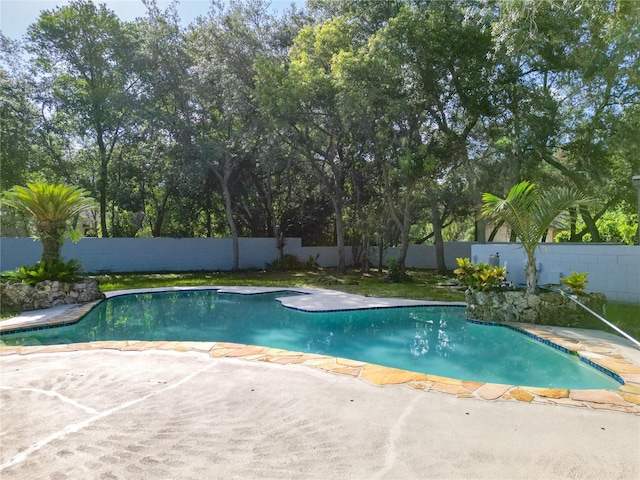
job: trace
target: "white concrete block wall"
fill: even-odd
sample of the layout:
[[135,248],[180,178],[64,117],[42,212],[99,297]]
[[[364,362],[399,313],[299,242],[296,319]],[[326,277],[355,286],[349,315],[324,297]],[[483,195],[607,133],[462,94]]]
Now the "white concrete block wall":
[[[228,238],[146,238],[142,239],[130,238],[84,238],[76,243],[67,241],[63,247],[62,254],[65,259],[79,258],[86,272],[126,272],[230,270],[232,265],[232,240]],[[37,263],[40,258],[42,247],[41,243],[25,238],[0,238],[0,270],[12,270],[22,265]],[[240,238],[239,243],[240,256],[239,261],[240,268],[263,268],[265,264],[278,258],[278,252],[274,238]]]
[[32,265],[39,261],[42,254],[42,244],[32,238],[0,238],[0,271],[13,270],[21,266],[28,265]]
[[[65,259],[78,258],[87,272],[130,272],[220,270],[230,270],[232,263],[232,242],[230,238],[83,238],[77,243],[67,241],[61,251]],[[19,266],[37,263],[42,251],[42,244],[29,238],[0,238],[0,270],[13,270]],[[276,242],[274,238],[239,238],[239,265],[240,269],[261,268],[279,258]],[[336,246],[302,246],[301,238],[287,238],[283,253],[295,255],[302,260],[318,256],[318,264],[322,267],[335,267],[338,262],[338,252]],[[431,245],[411,245],[407,255],[407,266],[415,268],[436,268],[435,247]],[[469,257],[471,244],[462,242],[447,242],[445,246],[445,262],[448,269],[456,268],[456,257]],[[353,250],[348,245],[345,249],[346,265],[353,265]],[[388,248],[384,254],[384,259],[397,256],[399,248]],[[373,247],[370,254],[371,264],[377,264],[377,249]]]
[[[406,266],[416,268],[437,268],[435,245],[423,244],[421,245],[410,245],[407,253]],[[445,266],[450,270],[457,268],[456,258],[461,257],[470,257],[471,242],[445,242],[444,248],[445,250]],[[397,258],[400,251],[400,247],[390,247],[385,250],[383,257],[386,265],[386,259],[391,258]],[[378,254],[377,247],[372,247],[370,257],[373,264],[377,264]]]
[[[333,246],[308,246],[306,247],[300,246],[297,250],[289,252],[285,250],[286,253],[291,253],[297,256],[300,260],[305,261],[311,257],[315,258],[318,254],[317,264],[321,267],[334,267],[338,265],[339,257],[337,247]],[[353,257],[351,247],[345,247],[345,262],[347,266],[353,264]]]
[[[560,276],[568,276],[574,271],[581,273],[588,272],[588,291],[604,293],[609,299],[627,302],[640,303],[640,246],[583,243],[579,244],[564,243],[542,245],[536,252],[536,261],[541,268],[539,275],[539,284],[559,284]],[[518,284],[525,284],[524,266],[526,262],[526,255],[517,243],[489,243],[487,244],[474,244],[471,249],[471,260],[488,262],[490,253],[499,253],[501,266],[507,262],[508,280]]]
[[224,241],[216,242],[214,250],[212,244],[205,239],[150,238],[137,242],[124,238],[84,238],[77,243],[66,242],[62,253],[65,258],[79,258],[87,272],[100,272],[117,271],[124,272],[147,271],[178,271],[220,269],[224,268],[231,261],[231,239],[218,239]]
[[[232,243],[230,238],[201,238],[185,239],[163,238],[85,238],[76,243],[66,242],[62,252],[65,259],[78,258],[87,272],[93,273],[109,271],[120,272],[230,270],[232,263]],[[544,244],[538,251],[537,260],[540,267],[539,280],[541,284],[558,284],[560,276],[570,275],[572,271],[589,272],[589,291],[604,292],[609,299],[640,303],[640,246],[592,244]],[[499,253],[501,265],[507,263],[509,281],[519,284],[525,284],[524,268],[526,256],[518,244],[508,243],[477,244],[450,242],[445,244],[446,267],[451,270],[456,268],[456,257],[470,257],[474,261],[489,261],[489,254]],[[0,270],[12,270],[22,265],[33,264],[39,260],[42,250],[42,244],[30,238],[0,238]],[[262,268],[279,257],[275,238],[240,238],[240,269]],[[318,264],[323,267],[337,266],[338,254],[336,247],[303,247],[300,238],[288,238],[283,252],[295,255],[303,260],[319,255]],[[417,268],[435,268],[435,247],[431,245],[411,245],[407,257],[407,266]],[[397,248],[388,248],[383,255],[385,259],[397,256]],[[346,265],[353,264],[351,247],[346,247]],[[377,264],[377,253],[373,247],[370,255],[373,265]]]

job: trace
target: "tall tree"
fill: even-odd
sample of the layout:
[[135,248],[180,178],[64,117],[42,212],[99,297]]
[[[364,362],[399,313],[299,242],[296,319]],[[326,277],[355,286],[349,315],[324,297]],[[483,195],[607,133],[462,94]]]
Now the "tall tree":
[[[402,268],[408,246],[410,226],[417,220],[417,207],[427,195],[434,204],[440,203],[437,194],[446,190],[437,187],[450,176],[464,174],[479,206],[480,202],[479,166],[473,155],[474,134],[483,118],[493,114],[491,103],[493,89],[487,86],[495,76],[496,65],[491,54],[493,43],[488,29],[490,17],[483,17],[478,9],[463,2],[418,2],[408,1],[400,5],[391,1],[383,10],[390,15],[385,19],[375,7],[367,17],[378,19],[365,47],[350,59],[350,66],[346,68],[349,84],[360,88],[361,109],[374,119],[369,130],[376,132],[371,151],[379,160],[387,181],[383,190],[392,216],[402,234],[402,247],[398,261]],[[442,236],[438,234],[433,236],[438,248],[440,265],[444,264]],[[435,209],[433,219],[441,221]]]
[[233,269],[237,270],[239,266],[239,231],[234,212],[233,185],[241,186],[239,172],[244,164],[252,165],[258,156],[266,124],[253,98],[255,77],[254,64],[259,55],[265,55],[270,49],[271,18],[267,12],[266,4],[261,1],[233,4],[226,10],[219,6],[215,7],[208,18],[197,26],[192,40],[196,64],[194,68],[195,81],[193,102],[197,105],[196,142],[200,155],[214,178],[218,181],[223,193],[227,220],[233,243]]
[[335,73],[335,62],[341,52],[352,49],[352,26],[343,19],[337,18],[315,26],[302,29],[296,38],[289,54],[288,63],[279,66],[263,61],[258,64],[259,76],[257,94],[263,106],[280,119],[286,131],[280,138],[290,143],[306,161],[323,187],[330,195],[334,207],[335,235],[338,252],[338,273],[346,272],[344,213],[346,193],[345,186],[349,165],[352,161],[354,152],[349,131],[346,127],[340,114],[340,91]]
[[[138,182],[141,198],[145,205],[145,211],[153,236],[161,236],[171,229],[173,235],[178,234],[172,225],[165,225],[171,214],[172,201],[180,204],[183,199],[190,198],[196,210],[189,213],[191,218],[198,218],[200,211],[206,208],[207,200],[212,194],[210,184],[206,180],[206,168],[199,160],[194,143],[194,133],[195,109],[193,103],[194,76],[190,73],[196,63],[186,33],[182,30],[175,3],[171,4],[165,11],[161,11],[154,0],[145,0],[147,15],[139,21],[138,26],[140,40],[136,69],[142,88],[138,111],[134,153],[140,161],[144,162],[144,168],[135,168],[141,177]],[[185,231],[193,231],[196,227],[195,222]]]
[[32,140],[37,120],[37,111],[28,98],[28,83],[21,65],[10,65],[16,58],[20,58],[21,53],[17,44],[0,33],[0,58],[7,67],[0,66],[0,89],[2,100],[0,104],[0,162],[2,166],[2,175],[0,175],[0,189],[4,190],[11,186],[24,183],[29,172],[36,170],[38,166],[34,158],[35,150]]
[[[625,7],[627,2],[612,0],[499,1],[500,15],[493,28],[499,51],[503,52],[504,68],[511,78],[510,95],[499,102],[504,113],[500,119],[506,135],[498,141],[509,150],[507,155],[513,178],[533,175],[572,185],[584,191],[595,191],[599,200],[595,207],[581,210],[586,227],[581,231],[573,230],[572,239],[577,241],[588,232],[594,241],[600,241],[596,222],[607,210],[616,206],[630,191],[629,182],[612,181],[622,165],[626,172],[634,162],[633,156],[620,156],[618,133],[625,128],[625,111],[637,106],[640,98],[640,77],[636,74],[640,69],[640,18],[637,10]],[[627,140],[633,143],[633,135]]]
[[42,98],[44,102],[43,108],[50,116],[63,111],[77,138],[86,138],[97,151],[98,165],[97,193],[100,209],[100,226],[102,236],[109,236],[107,224],[108,167],[114,157],[118,143],[124,135],[130,109],[134,102],[138,80],[133,73],[131,53],[135,51],[135,31],[132,25],[124,24],[104,4],[97,6],[89,0],[74,0],[66,6],[42,12],[37,22],[29,27],[27,49],[33,56],[33,68],[45,94]]

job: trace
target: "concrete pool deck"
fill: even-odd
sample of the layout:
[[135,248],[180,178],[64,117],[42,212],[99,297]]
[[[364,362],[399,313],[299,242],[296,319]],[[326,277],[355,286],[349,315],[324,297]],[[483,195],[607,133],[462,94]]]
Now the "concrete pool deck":
[[[27,347],[0,346],[0,478],[189,478],[633,478],[640,478],[640,353],[623,340],[603,332],[518,325],[550,341],[567,346],[622,376],[626,383],[619,391],[539,389],[529,387],[486,384],[415,373],[344,359],[228,343],[127,341]],[[93,304],[23,314],[21,324],[44,325],[73,322],[91,308]],[[331,307],[357,305],[365,300],[326,294]],[[9,327],[2,321],[2,330],[17,328],[13,318]],[[308,297],[307,303],[321,305],[322,301]]]

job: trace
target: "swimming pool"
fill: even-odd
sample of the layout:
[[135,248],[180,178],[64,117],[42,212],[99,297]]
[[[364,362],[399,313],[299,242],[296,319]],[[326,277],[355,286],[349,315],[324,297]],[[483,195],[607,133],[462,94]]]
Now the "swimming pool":
[[212,290],[133,294],[114,297],[100,303],[77,323],[67,326],[20,333],[4,334],[0,338],[5,345],[42,345],[108,340],[185,341],[215,341],[259,345],[346,358],[413,371],[460,379],[502,384],[571,389],[617,389],[621,386],[616,380],[596,370],[578,359],[508,328],[475,324],[466,321],[464,308],[445,306],[386,308],[332,312],[309,313],[283,307],[276,299],[293,293],[277,293],[253,295],[222,294]]

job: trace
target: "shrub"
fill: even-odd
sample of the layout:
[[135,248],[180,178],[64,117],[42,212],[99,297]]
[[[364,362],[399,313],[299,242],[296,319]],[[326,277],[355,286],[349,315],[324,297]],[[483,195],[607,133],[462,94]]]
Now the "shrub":
[[[88,196],[88,192],[81,188],[62,184],[50,184],[42,182],[29,183],[26,187],[16,186],[2,193],[2,205],[11,207],[33,218],[37,234],[43,245],[42,261],[58,260],[61,256],[61,251],[69,221],[78,215],[96,207],[94,200]],[[73,241],[77,241],[79,237],[79,232],[75,232],[70,237]]]
[[469,258],[456,258],[459,267],[454,271],[461,283],[472,289],[484,289],[499,286],[506,280],[506,267],[492,266],[484,262],[480,262],[473,264]]
[[77,259],[73,259],[67,262],[60,258],[52,260],[43,260],[33,265],[20,267],[13,272],[3,274],[3,277],[15,282],[23,282],[29,285],[33,285],[46,280],[66,282],[72,282],[77,276],[81,268],[80,263]]
[[282,258],[278,259],[271,263],[266,265],[267,270],[285,271],[306,270],[310,270],[318,268],[317,261],[319,257],[319,254],[314,257],[310,256],[306,261],[302,261],[296,256],[292,254],[285,254]]
[[406,270],[400,266],[399,262],[394,258],[387,258],[388,272],[385,278],[386,281],[392,283],[403,283],[408,282],[412,279],[406,272]]
[[578,294],[578,295],[583,294],[585,290],[588,283],[587,277],[589,272],[579,273],[574,271],[570,276],[564,278],[560,278],[560,280],[563,284],[567,286],[571,293]]

